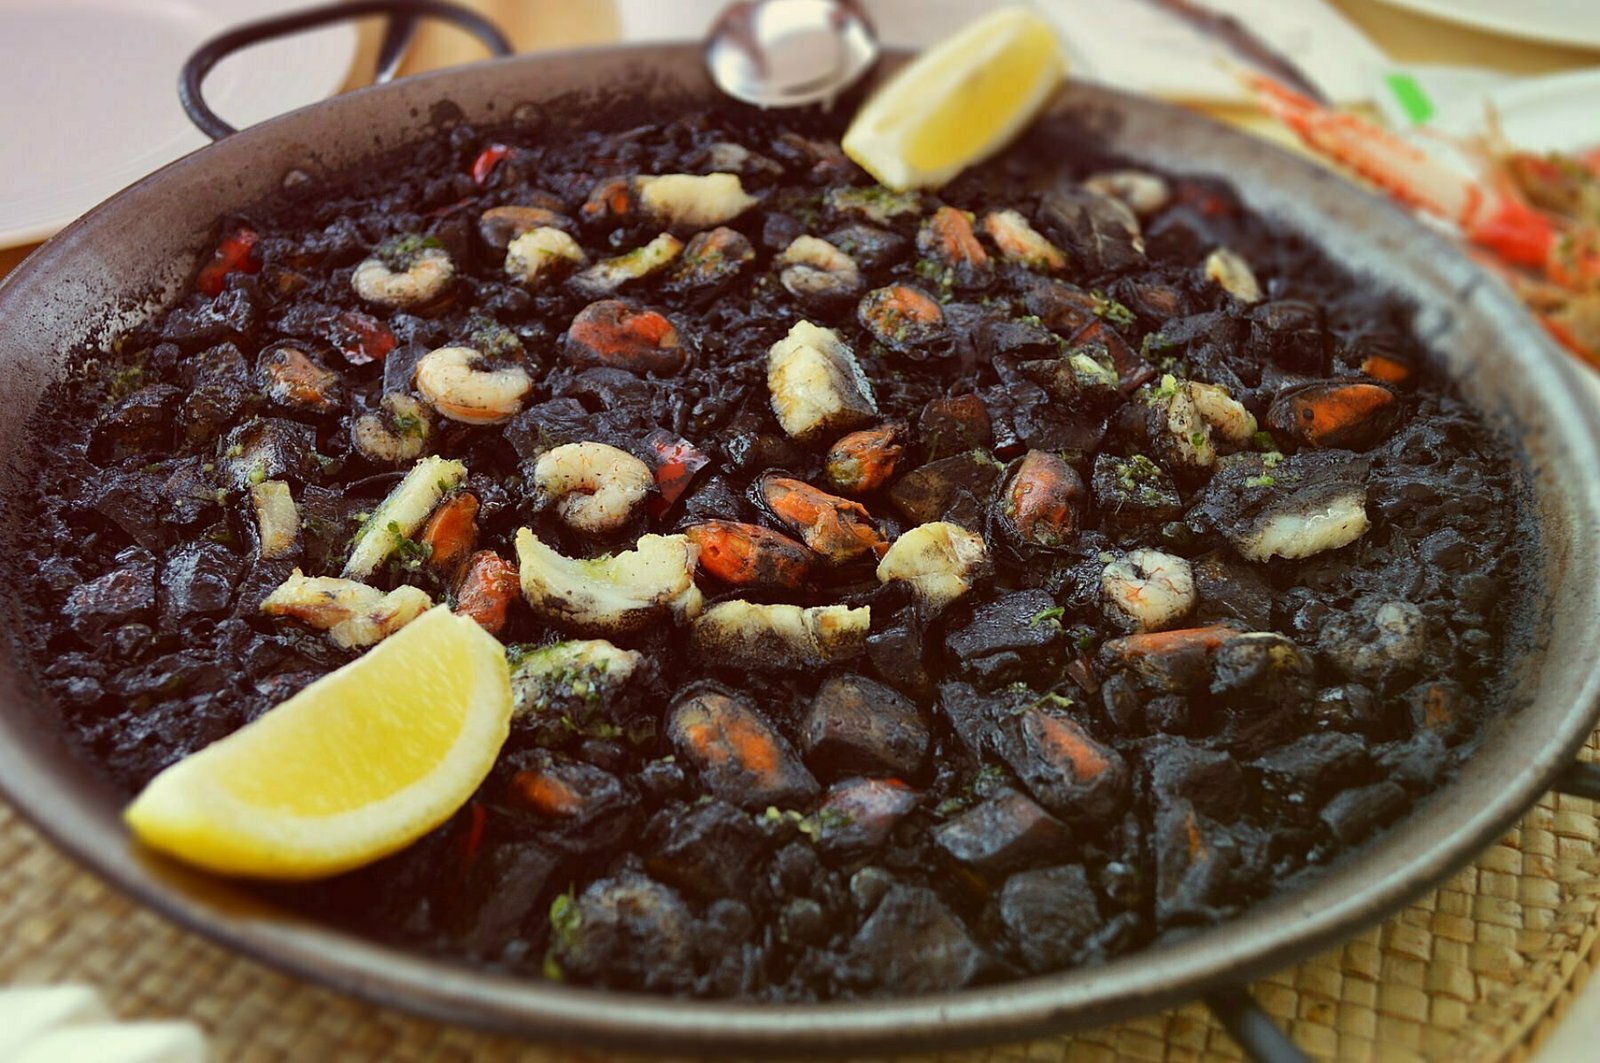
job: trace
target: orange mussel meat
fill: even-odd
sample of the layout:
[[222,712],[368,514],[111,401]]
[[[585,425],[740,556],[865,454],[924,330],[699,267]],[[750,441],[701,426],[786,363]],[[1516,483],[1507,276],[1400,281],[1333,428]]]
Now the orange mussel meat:
[[814,556],[804,545],[776,531],[756,525],[729,521],[713,520],[692,526],[684,531],[687,538],[699,548],[699,564],[704,571],[726,583],[742,586],[750,585],[797,589],[803,587]]
[[800,538],[811,550],[832,562],[845,562],[871,555],[880,557],[888,550],[888,543],[875,526],[867,509],[857,502],[826,493],[802,481],[786,477],[764,477],[759,486],[762,499],[775,516]]

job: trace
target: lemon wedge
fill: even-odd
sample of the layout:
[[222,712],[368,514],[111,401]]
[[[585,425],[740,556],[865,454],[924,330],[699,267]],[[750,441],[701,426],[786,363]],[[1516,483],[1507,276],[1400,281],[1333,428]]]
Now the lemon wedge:
[[987,15],[927,51],[901,70],[862,107],[841,142],[844,152],[882,184],[897,191],[937,186],[1004,147],[1036,113],[1064,74],[1065,66],[1053,28],[1040,15],[1026,7],[1005,7]]
[[320,679],[233,734],[171,766],[153,779],[123,814],[138,839],[183,861],[225,874],[280,879],[316,878],[362,865],[406,846],[445,820],[470,797],[491,768],[507,736],[513,700],[503,646],[474,622],[439,606],[427,612],[358,659]]

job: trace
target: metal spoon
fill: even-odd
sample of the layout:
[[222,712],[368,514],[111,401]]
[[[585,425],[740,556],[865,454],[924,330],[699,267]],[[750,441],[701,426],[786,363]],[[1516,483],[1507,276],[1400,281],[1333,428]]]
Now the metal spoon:
[[874,28],[854,0],[745,0],[730,5],[715,22],[706,38],[705,57],[711,78],[718,87],[736,99],[765,108],[793,107],[831,100],[862,78],[879,57],[879,46]]

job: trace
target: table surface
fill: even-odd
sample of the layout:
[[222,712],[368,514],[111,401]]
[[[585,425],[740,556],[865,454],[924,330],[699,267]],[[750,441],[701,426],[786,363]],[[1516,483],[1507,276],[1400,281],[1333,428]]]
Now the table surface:
[[[1482,67],[1519,75],[1547,74],[1600,64],[1600,53],[1494,36],[1407,13],[1376,0],[1330,0],[1396,61]],[[506,31],[520,52],[612,43],[623,33],[615,3],[609,1],[572,3],[567,0],[459,0],[486,13]],[[1600,1032],[1600,979],[1595,979],[1576,1000],[1561,1025],[1534,1057],[1541,1063],[1576,1063],[1594,1058],[1593,1045]],[[405,74],[473,61],[482,55],[481,45],[457,30],[424,23],[401,69]],[[1287,144],[1289,136],[1261,116],[1242,106],[1207,108],[1211,114]],[[377,47],[378,26],[362,25],[361,44],[348,88],[364,83]],[[0,249],[0,278],[17,266],[38,244]],[[937,0],[978,8],[975,0]]]

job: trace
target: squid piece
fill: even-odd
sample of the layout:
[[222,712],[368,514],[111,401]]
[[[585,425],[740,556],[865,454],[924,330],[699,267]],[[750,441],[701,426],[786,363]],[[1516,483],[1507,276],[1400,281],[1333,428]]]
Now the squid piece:
[[700,614],[704,599],[692,580],[699,550],[684,535],[642,535],[632,550],[587,560],[565,557],[542,542],[529,528],[518,530],[515,539],[523,595],[536,613],[548,620],[580,631],[602,633],[635,631],[669,619],[690,619]]
[[430,456],[420,460],[367,519],[356,539],[342,574],[347,579],[366,579],[399,547],[401,540],[414,536],[443,498],[457,487],[467,474],[463,462]]
[[533,650],[521,659],[511,671],[514,719],[539,714],[574,697],[586,702],[603,702],[622,689],[645,661],[643,653],[620,648],[603,639],[565,641]]
[[262,602],[261,611],[270,616],[291,618],[328,632],[335,643],[344,648],[360,648],[375,644],[415,619],[432,606],[431,598],[419,588],[403,585],[387,593],[357,581],[330,577],[306,578],[297,567],[289,577]]
[[695,655],[720,667],[759,670],[792,670],[821,667],[830,663],[859,656],[864,651],[870,624],[870,607],[835,605],[806,608],[791,604],[761,604],[732,599],[710,607],[690,625],[690,649]]

